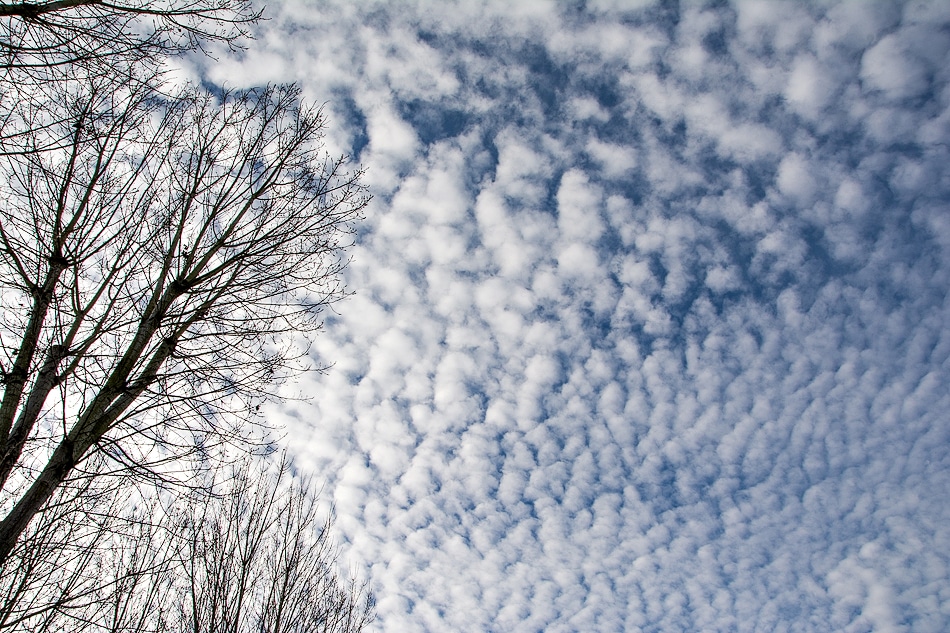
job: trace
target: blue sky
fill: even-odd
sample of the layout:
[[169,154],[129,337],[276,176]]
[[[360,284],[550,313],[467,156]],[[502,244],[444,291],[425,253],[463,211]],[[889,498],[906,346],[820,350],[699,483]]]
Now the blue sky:
[[329,114],[328,147],[365,165],[373,199],[346,277],[354,296],[329,315],[313,354],[333,368],[289,387],[313,398],[272,409],[300,465],[326,479],[347,561],[376,590],[380,631],[945,631],[950,629],[950,133],[950,4],[939,2],[631,2],[303,2],[275,2],[249,50],[182,71],[237,86],[296,80]]

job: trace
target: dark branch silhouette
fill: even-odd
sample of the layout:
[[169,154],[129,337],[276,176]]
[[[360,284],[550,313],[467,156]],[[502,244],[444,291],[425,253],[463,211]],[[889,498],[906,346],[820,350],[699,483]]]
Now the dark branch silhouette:
[[343,159],[330,159],[321,148],[324,120],[319,109],[300,105],[298,88],[282,86],[215,96],[187,87],[172,98],[157,97],[146,84],[130,84],[118,91],[112,82],[91,79],[79,85],[65,84],[50,130],[30,131],[31,137],[62,136],[70,140],[60,148],[0,159],[0,282],[5,290],[0,300],[0,482],[4,517],[0,522],[0,561],[4,560],[31,519],[91,454],[103,454],[116,464],[158,473],[163,462],[189,456],[204,457],[222,443],[249,441],[265,436],[253,412],[283,377],[313,367],[293,339],[318,329],[320,309],[343,296],[340,276],[351,231],[366,202],[358,171],[345,172]]
[[103,473],[77,487],[58,491],[55,504],[47,505],[0,571],[0,631],[99,633],[360,633],[373,620],[373,600],[365,588],[341,575],[329,517],[323,518],[308,482],[290,477],[287,461],[268,471],[243,462],[234,468],[217,468],[203,486],[169,500],[153,492],[145,496],[131,487],[110,488]]

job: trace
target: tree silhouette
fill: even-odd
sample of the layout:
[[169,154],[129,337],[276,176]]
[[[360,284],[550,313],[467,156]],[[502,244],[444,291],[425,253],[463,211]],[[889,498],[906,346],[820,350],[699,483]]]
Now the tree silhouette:
[[315,495],[305,480],[291,478],[287,461],[267,471],[245,460],[233,468],[212,471],[218,479],[169,501],[151,493],[144,499],[128,486],[116,493],[90,484],[68,496],[57,493],[59,503],[47,506],[30,527],[29,538],[19,541],[0,578],[0,631],[130,633],[359,633],[373,620],[373,601],[364,588],[339,573],[337,552],[330,538],[330,519],[321,517]]
[[252,439],[258,429],[255,412],[276,381],[309,367],[308,360],[292,338],[318,329],[320,309],[344,295],[339,277],[353,224],[366,203],[359,171],[345,172],[342,158],[330,159],[321,148],[325,122],[319,109],[301,105],[297,87],[283,86],[214,95],[190,86],[167,98],[156,95],[147,84],[131,83],[116,91],[114,81],[65,82],[49,125],[25,134],[38,147],[54,136],[70,141],[50,149],[0,159],[0,282],[5,290],[0,300],[0,480],[4,517],[0,523],[0,561],[4,560],[27,525],[58,488],[94,453],[132,474],[158,473],[160,464],[189,455],[203,457],[221,442]]

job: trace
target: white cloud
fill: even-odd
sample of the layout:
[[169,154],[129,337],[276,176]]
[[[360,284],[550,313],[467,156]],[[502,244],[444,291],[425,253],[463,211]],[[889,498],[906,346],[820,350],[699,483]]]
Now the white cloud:
[[711,269],[707,273],[705,282],[708,287],[715,292],[720,293],[736,289],[741,285],[736,270],[731,267],[728,268],[719,266]]
[[780,136],[774,131],[765,126],[756,124],[738,124],[730,126],[718,135],[718,143],[724,155],[745,163],[754,163],[763,159],[771,158],[781,153],[783,146]]
[[777,184],[782,193],[794,199],[802,205],[806,205],[812,201],[817,189],[817,185],[808,162],[801,154],[794,153],[783,158],[779,166]]
[[600,212],[603,194],[590,184],[586,176],[578,170],[570,170],[562,176],[557,195],[558,228],[561,238],[568,241],[594,242],[603,234],[604,227]]
[[586,150],[599,164],[604,174],[609,178],[620,179],[629,174],[638,165],[636,150],[630,147],[614,145],[592,138],[587,143]]
[[592,119],[603,122],[609,119],[609,114],[604,110],[596,99],[586,96],[578,98],[572,100],[568,107],[572,113],[572,117],[576,120],[583,120]]
[[[873,630],[885,633],[895,633],[908,630],[906,626],[898,625],[894,607],[895,597],[886,580],[876,578],[874,572],[864,567],[858,562],[851,559],[844,560],[828,576],[829,592],[836,600],[837,611],[834,615],[836,621],[842,624],[849,623],[851,610],[856,609],[860,611],[860,617],[854,624],[858,626],[870,626]],[[868,544],[861,548],[862,555],[868,548]]]
[[882,90],[890,99],[900,99],[918,96],[928,88],[927,68],[911,52],[901,33],[887,35],[864,53],[861,63],[861,77],[872,90]]
[[380,105],[368,113],[368,131],[374,161],[399,162],[406,161],[414,157],[417,151],[418,140],[414,131],[410,126],[387,107]]
[[767,46],[775,49],[781,54],[798,49],[810,34],[813,27],[813,21],[807,14],[804,6],[779,0],[768,0],[754,3],[740,3],[736,5],[738,34],[743,43],[754,50]]
[[827,70],[811,55],[806,54],[798,57],[793,64],[785,92],[787,98],[798,112],[810,118],[816,118],[829,103],[835,95],[836,87]]
[[404,98],[443,98],[451,96],[458,90],[459,83],[453,72],[442,68],[443,60],[436,50],[415,38],[414,33],[401,29],[392,29],[385,40],[374,37],[364,38],[368,45],[365,55],[366,73],[371,79],[378,79]]

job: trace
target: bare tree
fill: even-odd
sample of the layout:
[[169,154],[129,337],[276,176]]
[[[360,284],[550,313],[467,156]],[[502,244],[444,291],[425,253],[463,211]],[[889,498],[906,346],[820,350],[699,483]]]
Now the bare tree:
[[261,16],[249,0],[38,0],[28,1],[0,2],[0,66],[7,69],[43,71],[56,67],[82,65],[108,74],[118,60],[159,62],[163,56],[201,48],[214,41],[233,46]]
[[106,496],[86,485],[58,491],[50,503],[46,505],[14,548],[6,564],[0,565],[0,631],[55,630],[64,613],[84,610],[101,599],[103,588],[100,578],[102,551],[116,528],[116,519],[122,511],[122,497]]
[[37,147],[57,135],[69,141],[51,149],[0,158],[0,378],[4,390],[0,399],[0,562],[4,561],[31,520],[69,478],[80,474],[91,455],[131,475],[168,475],[160,466],[189,455],[205,458],[222,442],[261,440],[266,434],[255,414],[277,380],[312,366],[294,339],[320,328],[319,311],[344,295],[339,277],[353,225],[366,203],[359,171],[345,172],[343,158],[331,159],[322,150],[324,120],[319,109],[300,105],[298,88],[285,86],[214,95],[189,86],[170,98],[158,96],[144,84],[130,82],[117,91],[115,81],[87,78],[61,84],[62,116],[51,116],[49,126],[24,132]]
[[326,156],[322,147],[324,121],[319,109],[301,105],[297,87],[285,86],[210,94],[193,86],[170,92],[160,70],[165,57],[219,43],[234,47],[260,15],[248,0],[0,0],[0,459],[0,631],[243,632],[362,631],[371,619],[372,604],[366,592],[336,575],[327,524],[319,522],[314,498],[302,483],[288,483],[285,463],[275,479],[250,477],[246,466],[227,481],[167,489],[201,464],[220,474],[215,456],[222,444],[267,442],[268,427],[255,414],[279,381],[297,371],[312,369],[304,342],[320,325],[320,310],[344,295],[339,278],[353,225],[367,202],[358,171],[345,171],[343,159]]
[[145,499],[129,486],[115,487],[116,481],[105,478],[86,478],[72,486],[61,487],[37,515],[0,569],[0,631],[27,631],[37,633],[71,630],[117,631],[144,633],[153,631],[167,609],[162,600],[175,580],[174,569],[180,540],[176,525],[162,509],[157,496]]
[[[48,125],[50,117],[42,108],[51,100],[50,90],[57,90],[59,82],[95,77],[101,82],[110,80],[120,89],[125,83],[155,80],[168,57],[195,50],[208,51],[209,44],[237,48],[261,14],[249,0],[64,0],[0,1],[0,153],[22,153],[35,150],[35,138],[30,139],[28,131]],[[64,138],[46,139],[52,143],[62,143]]]
[[181,607],[175,629],[184,633],[252,633],[341,633],[363,630],[372,619],[372,601],[369,595],[351,582],[342,581],[335,568],[337,557],[329,537],[330,521],[320,521],[315,498],[304,481],[287,482],[286,464],[274,479],[261,483],[260,477],[251,477],[245,466],[228,483],[220,501],[203,508],[193,504],[188,506],[192,511],[184,521],[186,536],[181,558],[182,591],[177,603]]
[[245,460],[224,479],[163,504],[160,496],[138,497],[127,489],[97,497],[91,505],[89,496],[71,496],[62,507],[82,503],[82,511],[50,512],[49,507],[37,518],[34,537],[20,542],[0,574],[0,631],[137,633],[359,633],[373,620],[373,601],[367,590],[339,574],[337,551],[331,541],[329,518],[321,519],[316,498],[305,480],[291,478],[285,461],[269,473]]

